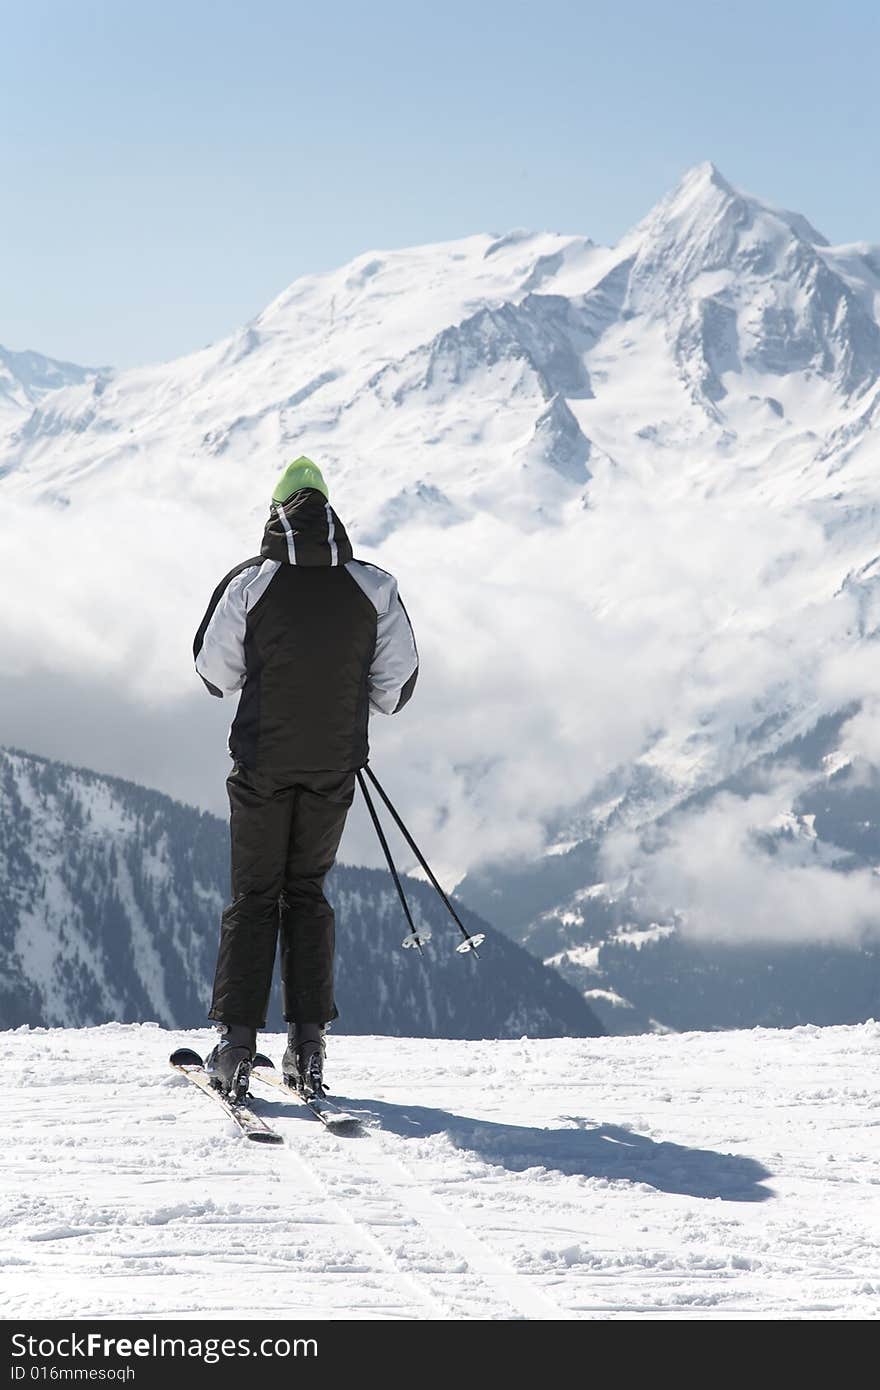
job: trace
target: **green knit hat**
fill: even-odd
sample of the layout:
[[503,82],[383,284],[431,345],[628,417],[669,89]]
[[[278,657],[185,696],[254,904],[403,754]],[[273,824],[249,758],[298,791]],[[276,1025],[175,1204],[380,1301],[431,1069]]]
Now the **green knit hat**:
[[307,488],[318,489],[329,501],[329,491],[320,470],[315,463],[305,456],[301,456],[288,465],[281,477],[272,495],[272,502],[283,506],[295,491]]

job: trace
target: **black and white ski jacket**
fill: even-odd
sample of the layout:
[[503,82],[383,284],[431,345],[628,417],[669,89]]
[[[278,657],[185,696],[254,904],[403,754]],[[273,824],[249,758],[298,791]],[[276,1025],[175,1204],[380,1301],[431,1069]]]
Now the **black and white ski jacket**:
[[282,506],[274,503],[259,555],[232,569],[215,590],[193,643],[196,669],[213,696],[242,691],[229,739],[230,756],[250,770],[282,777],[301,771],[356,769],[365,765],[368,757],[368,719],[370,708],[388,715],[398,712],[411,697],[418,675],[418,657],[413,631],[392,574],[353,558],[350,541],[338,517],[319,490],[302,489]]

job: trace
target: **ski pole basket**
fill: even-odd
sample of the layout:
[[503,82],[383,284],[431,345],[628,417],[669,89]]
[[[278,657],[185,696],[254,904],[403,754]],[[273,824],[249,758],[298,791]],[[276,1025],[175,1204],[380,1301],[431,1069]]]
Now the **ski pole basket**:
[[472,951],[476,953],[478,946],[482,945],[485,940],[485,933],[478,933],[470,935],[455,948],[457,953],[466,953]]
[[431,939],[431,932],[423,930],[420,932],[411,932],[403,939],[401,944],[404,949],[416,947],[420,950],[423,944]]

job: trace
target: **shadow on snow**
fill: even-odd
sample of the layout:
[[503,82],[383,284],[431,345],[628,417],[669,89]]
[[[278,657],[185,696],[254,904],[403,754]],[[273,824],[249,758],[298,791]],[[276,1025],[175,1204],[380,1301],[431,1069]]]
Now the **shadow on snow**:
[[[749,1157],[655,1140],[620,1126],[594,1123],[581,1117],[568,1117],[571,1127],[546,1128],[511,1125],[469,1118],[438,1109],[361,1099],[356,1101],[334,1094],[335,1103],[362,1116],[367,1124],[372,1115],[380,1122],[384,1132],[410,1139],[446,1134],[456,1148],[469,1152],[487,1163],[519,1173],[536,1166],[566,1175],[643,1184],[659,1191],[700,1198],[744,1202],[762,1202],[775,1195],[761,1183],[772,1175],[761,1163]],[[299,1104],[295,1112],[308,1119]]]

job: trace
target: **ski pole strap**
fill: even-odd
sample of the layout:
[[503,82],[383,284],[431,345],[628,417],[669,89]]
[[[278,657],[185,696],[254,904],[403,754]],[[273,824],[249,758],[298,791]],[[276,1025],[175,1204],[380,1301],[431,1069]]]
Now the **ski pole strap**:
[[421,954],[422,945],[420,936],[415,926],[410,909],[383,830],[374,805],[363,779],[362,772],[358,770],[356,776],[372,821],[381,845],[400,900],[413,942],[418,948]]
[[[369,778],[429,879],[460,930],[466,944],[458,950],[465,949],[477,954],[476,948],[484,938],[482,934],[477,937],[472,936],[463,924],[456,911],[401,818],[368,764],[363,770]],[[366,796],[366,788],[359,771],[358,775],[362,788]],[[384,839],[380,830],[380,838]],[[378,829],[378,822],[374,820]]]

